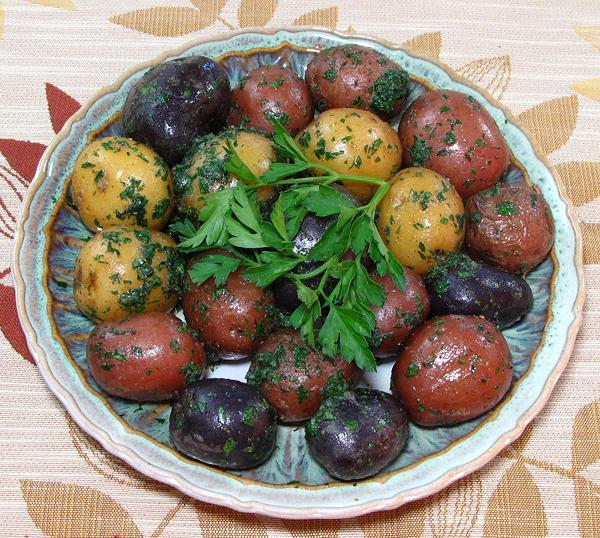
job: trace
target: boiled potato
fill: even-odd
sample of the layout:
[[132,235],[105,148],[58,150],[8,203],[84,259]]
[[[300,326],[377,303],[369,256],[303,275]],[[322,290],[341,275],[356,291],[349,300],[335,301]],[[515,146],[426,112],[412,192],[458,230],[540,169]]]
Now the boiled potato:
[[172,238],[163,233],[138,227],[122,227],[109,228],[97,234],[84,245],[77,257],[74,270],[74,297],[81,311],[94,320],[110,321],[120,319],[131,313],[158,311],[168,311],[176,304],[180,290],[184,270],[183,263],[175,248],[175,243]]
[[[371,112],[349,108],[328,109],[321,114],[296,137],[297,142],[308,159],[312,162],[325,165],[338,173],[387,180],[399,170],[402,158],[401,145],[397,134],[390,125]],[[344,185],[362,202],[366,202],[373,196],[375,186],[369,184],[345,180]]]
[[426,273],[436,262],[436,257],[439,253],[460,250],[465,234],[464,222],[465,218],[463,202],[451,183],[444,177],[431,170],[413,167],[404,169],[391,179],[391,187],[379,206],[378,228],[389,249],[401,263],[421,274]]
[[144,226],[157,230],[162,229],[167,223],[174,207],[172,196],[172,176],[168,167],[158,154],[147,146],[132,139],[123,137],[108,137],[93,141],[86,146],[76,161],[72,179],[72,195],[82,221],[89,229],[97,231],[107,227],[123,224]]
[[[225,170],[225,165],[228,160],[226,149],[227,141],[231,144],[242,161],[257,178],[267,171],[276,157],[272,142],[267,138],[258,133],[229,129],[218,135],[209,135],[199,138],[186,156],[183,162],[174,168],[174,176],[178,210],[193,220],[197,219],[197,213],[205,204],[205,198],[207,194],[225,189],[234,187],[238,182],[238,178]],[[273,195],[273,189],[269,186],[258,191],[257,196],[259,200],[267,198]]]

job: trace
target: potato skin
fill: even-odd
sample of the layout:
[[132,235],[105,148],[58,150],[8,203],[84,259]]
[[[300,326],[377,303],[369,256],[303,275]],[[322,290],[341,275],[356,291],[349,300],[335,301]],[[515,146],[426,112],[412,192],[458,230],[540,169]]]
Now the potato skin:
[[325,49],[315,56],[306,68],[306,79],[316,106],[319,111],[334,108],[350,107],[371,111],[386,120],[398,114],[409,91],[409,78],[406,72],[384,55],[375,50],[357,45],[342,45]]
[[268,313],[269,307],[273,305],[273,296],[270,290],[257,287],[246,280],[243,275],[245,268],[240,268],[229,275],[223,287],[217,288],[213,277],[200,285],[194,284],[189,275],[189,269],[206,254],[230,255],[227,251],[213,250],[195,256],[187,262],[185,279],[186,289],[182,299],[182,306],[186,321],[191,328],[198,331],[207,349],[216,353],[223,359],[231,359],[249,355],[255,351],[271,330],[271,323]]
[[253,70],[242,78],[237,88],[233,89],[231,107],[228,119],[228,124],[236,127],[257,129],[271,135],[274,131],[271,117],[277,118],[284,128],[294,136],[313,120],[314,112],[311,96],[305,81],[289,68],[285,68],[275,65],[266,65]]
[[[400,169],[402,153],[398,136],[391,126],[371,112],[348,108],[329,109],[321,114],[295,138],[308,160],[315,163],[323,164],[339,173],[377,178],[387,180]],[[351,181],[344,181],[343,185],[361,202],[366,202],[372,197],[374,190],[373,185]]]
[[100,232],[90,239],[83,247],[76,258],[73,285],[74,297],[82,313],[94,320],[111,321],[121,319],[132,313],[156,311],[167,311],[174,307],[180,294],[183,276],[183,262],[175,248],[175,243],[171,237],[163,233],[138,227],[128,227],[121,226],[109,228]]
[[487,320],[473,316],[450,315],[432,318],[410,336],[403,351],[393,367],[391,381],[392,393],[404,403],[412,421],[423,426],[450,425],[475,418],[492,409],[504,396],[510,387],[512,379],[512,368],[509,348],[502,334]]
[[224,126],[230,105],[231,95],[227,73],[223,68],[211,59],[203,56],[191,56],[163,62],[148,71],[131,87],[123,108],[122,119],[124,129],[127,136],[146,143],[152,147],[171,165],[177,163],[182,157],[195,137],[211,132],[216,132]]
[[406,267],[405,272],[407,281],[405,290],[401,290],[397,287],[389,273],[383,277],[373,273],[369,277],[384,287],[385,295],[385,302],[381,307],[371,306],[371,310],[375,313],[376,329],[378,338],[373,351],[376,356],[382,358],[397,354],[401,344],[411,332],[429,316],[430,306],[430,300],[425,286],[419,275]]
[[175,400],[170,417],[169,428],[170,437],[176,449],[186,455],[203,462],[231,469],[247,469],[258,465],[268,458],[275,447],[276,435],[276,423],[275,412],[264,398],[254,387],[238,381],[227,379],[212,378],[188,385]]
[[359,373],[357,367],[340,357],[333,359],[326,356],[322,353],[312,349],[302,341],[299,332],[291,329],[283,329],[268,336],[254,355],[246,379],[249,384],[256,386],[275,410],[282,422],[299,422],[307,419],[316,413],[320,405],[323,391],[329,382],[339,384],[352,384]]
[[[238,178],[224,169],[228,159],[225,148],[228,141],[235,148],[236,152],[244,164],[258,177],[268,170],[272,162],[276,158],[272,141],[264,136],[254,132],[243,131],[235,129],[228,129],[217,135],[207,135],[196,140],[182,162],[174,168],[174,180],[178,211],[195,222],[199,211],[204,207],[206,195],[215,192],[234,187],[238,184]],[[264,187],[257,192],[257,199],[261,200],[271,197],[275,191],[270,187]]]
[[379,205],[378,229],[389,249],[402,264],[421,274],[426,273],[436,262],[436,256],[443,252],[452,252],[460,249],[465,235],[464,222],[465,218],[463,202],[448,180],[435,172],[424,168],[408,168],[402,170],[390,180],[391,187]]
[[466,203],[467,221],[466,247],[472,255],[512,273],[527,273],[541,262],[551,250],[554,239],[554,225],[551,211],[539,190],[535,187],[516,185],[499,184],[470,198]]
[[98,231],[106,227],[122,224],[137,225],[160,230],[166,225],[174,208],[174,202],[172,198],[172,175],[166,163],[149,147],[132,139],[124,137],[108,137],[93,141],[85,147],[75,163],[71,186],[73,199],[78,208],[79,217],[90,230]]
[[147,312],[142,314],[135,314],[117,322],[105,322],[98,325],[92,330],[87,345],[87,359],[92,375],[101,388],[111,395],[137,401],[161,401],[173,398],[176,392],[182,389],[186,381],[186,373],[195,379],[203,378],[206,361],[203,345],[180,320],[170,313],[156,312]]
[[419,96],[404,113],[399,126],[399,133],[403,149],[403,166],[423,166],[431,169],[448,178],[461,196],[465,198],[491,186],[501,179],[510,162],[510,152],[498,127],[490,115],[476,99],[460,92],[445,90],[436,90]]

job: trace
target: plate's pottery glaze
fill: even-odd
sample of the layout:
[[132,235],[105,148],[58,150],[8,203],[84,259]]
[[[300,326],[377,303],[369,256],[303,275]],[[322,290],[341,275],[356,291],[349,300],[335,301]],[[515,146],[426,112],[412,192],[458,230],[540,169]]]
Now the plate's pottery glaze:
[[[250,31],[192,44],[132,70],[114,85],[101,91],[68,123],[46,151],[25,202],[15,249],[15,274],[20,318],[43,377],[77,423],[110,451],[140,471],[200,499],[240,510],[291,518],[341,518],[389,508],[432,493],[483,465],[523,431],[526,424],[538,413],[567,362],[580,319],[583,294],[581,248],[571,209],[550,169],[512,117],[495,100],[436,63],[366,38],[341,35],[319,30],[292,29],[269,32]],[[411,425],[409,442],[399,458],[377,476],[354,484],[335,482],[307,453],[302,428],[279,427],[276,452],[265,464],[253,470],[229,473],[185,458],[172,449],[168,435],[169,405],[132,403],[103,395],[90,375],[85,358],[86,336],[93,326],[77,309],[72,296],[72,272],[77,253],[90,234],[67,203],[68,182],[75,160],[92,135],[122,134],[117,115],[132,84],[152,65],[168,58],[198,54],[221,59],[234,86],[245,72],[257,66],[276,62],[286,64],[302,75],[315,50],[341,43],[360,43],[383,52],[407,70],[413,79],[409,101],[430,87],[454,89],[475,96],[495,118],[515,158],[506,180],[512,182],[531,181],[541,189],[553,212],[556,228],[556,240],[553,255],[526,277],[534,293],[534,305],[527,317],[504,333],[511,348],[516,383],[500,406],[484,417],[455,427],[426,429]],[[391,363],[384,363],[376,374],[363,377],[364,384],[388,391]],[[222,365],[209,375],[243,379],[248,362]]]

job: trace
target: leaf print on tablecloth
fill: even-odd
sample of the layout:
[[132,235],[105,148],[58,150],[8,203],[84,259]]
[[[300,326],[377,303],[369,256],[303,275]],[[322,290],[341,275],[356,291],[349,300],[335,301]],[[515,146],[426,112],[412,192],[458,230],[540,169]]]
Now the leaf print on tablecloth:
[[600,399],[586,405],[579,410],[575,418],[573,426],[572,451],[572,467],[575,472],[580,472],[600,459]]
[[278,5],[278,0],[242,0],[238,9],[238,18],[240,27],[264,26],[267,25],[272,18]]
[[458,73],[489,92],[493,96],[497,99],[501,98],[509,83],[511,72],[511,64],[509,55],[499,56],[479,59],[469,63],[457,69]]
[[340,520],[314,520],[307,519],[303,520],[283,520],[282,524],[294,538],[303,538],[307,536],[317,536],[320,538],[338,538],[338,531],[340,530],[341,524]]
[[572,201],[575,206],[579,206],[587,204],[600,196],[600,162],[568,162],[557,164],[555,167],[566,189],[568,198]]
[[579,528],[582,538],[598,538],[600,535],[600,489],[581,476],[575,476],[574,481],[575,497]]
[[518,118],[535,140],[542,151],[547,155],[557,150],[567,142],[576,125],[578,109],[578,98],[574,95],[570,95],[543,102],[521,113]]
[[[511,537],[516,536],[539,537],[547,537],[548,530],[543,502],[538,488],[530,473],[522,462],[517,462],[505,473],[489,500],[485,518],[483,533],[485,538]],[[518,496],[515,491],[515,484],[519,484]]]
[[293,25],[298,26],[316,26],[325,27],[333,29],[337,28],[338,16],[338,7],[332,7],[320,9],[310,11],[297,18],[293,21]]
[[423,534],[425,527],[426,506],[427,500],[419,500],[405,505],[397,509],[383,512],[376,512],[355,518],[361,528],[366,538],[380,538],[383,536],[392,536],[395,538],[420,538]]
[[28,3],[33,4],[42,5],[44,6],[57,8],[66,10],[73,11],[77,9],[74,3],[70,0],[27,0]]
[[580,229],[582,237],[583,249],[583,260],[584,264],[600,264],[600,224],[596,223],[590,223],[580,222]]
[[600,50],[600,26],[592,26],[590,27],[574,27],[574,31],[581,37]]
[[244,536],[255,538],[267,538],[268,534],[266,525],[261,522],[257,517],[251,514],[241,513],[228,508],[209,504],[201,502],[197,502],[196,507],[203,538],[218,538]]
[[118,503],[105,494],[94,488],[59,482],[46,482],[27,480],[20,480],[21,489],[30,517],[41,531],[52,538],[79,537],[113,537],[142,538],[142,534],[127,511]]
[[[17,313],[16,308],[15,291],[13,287],[0,283],[0,303],[2,306],[2,316],[0,316],[0,328],[2,332],[15,351],[19,354],[26,360],[34,364],[34,360],[28,348],[25,336],[22,329]],[[5,277],[9,273],[10,269],[6,269],[4,272],[0,273],[0,279]]]
[[72,97],[52,84],[46,82],[45,88],[49,114],[54,132],[58,133],[62,128],[68,119],[80,109],[81,105]]
[[433,32],[431,33],[426,33],[418,35],[402,43],[403,47],[409,50],[435,59],[439,59],[442,43],[441,32]]
[[578,82],[571,85],[572,89],[585,96],[600,102],[600,78],[596,78]]

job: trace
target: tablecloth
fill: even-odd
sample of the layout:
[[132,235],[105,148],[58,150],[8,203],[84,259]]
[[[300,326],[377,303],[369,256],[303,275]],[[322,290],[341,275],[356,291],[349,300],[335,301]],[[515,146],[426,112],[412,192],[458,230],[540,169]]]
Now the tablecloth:
[[[103,537],[317,537],[581,536],[600,537],[600,209],[600,2],[596,0],[449,0],[445,1],[343,0],[140,0],[129,2],[114,0],[0,0],[0,329],[0,536]],[[63,124],[97,89],[114,81],[125,69],[195,38],[219,34],[242,26],[315,25],[380,37],[440,60],[490,92],[521,119],[559,174],[582,222],[587,292],[583,321],[572,358],[546,407],[520,439],[484,468],[434,496],[388,512],[340,521],[286,521],[245,514],[199,502],[146,478],[107,453],[75,425],[44,384],[29,353],[17,319],[10,263],[19,207],[44,148]]]

